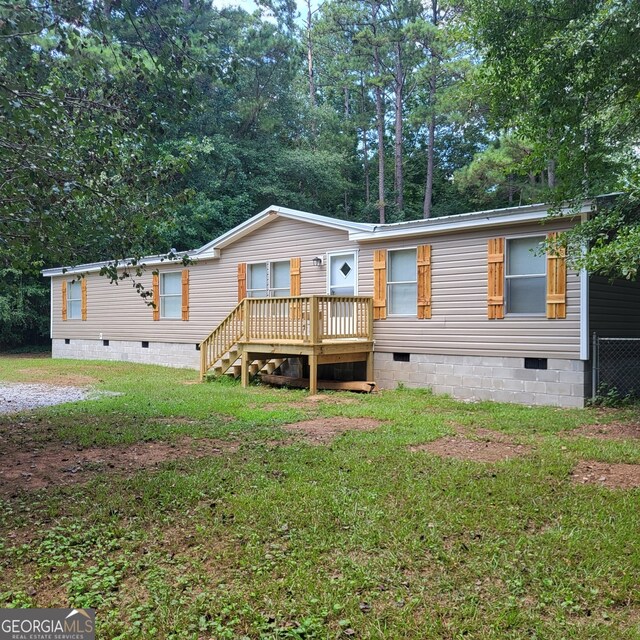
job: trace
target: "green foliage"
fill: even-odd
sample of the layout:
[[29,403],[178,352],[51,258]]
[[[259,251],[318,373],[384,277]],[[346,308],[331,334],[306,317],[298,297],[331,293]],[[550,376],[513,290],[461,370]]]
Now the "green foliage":
[[48,334],[49,326],[49,315],[50,287],[38,277],[20,270],[13,267],[0,268],[0,281],[3,285],[0,289],[0,348],[14,347],[26,344],[40,344]]
[[[532,156],[540,166],[551,160],[556,164],[557,184],[553,198],[557,203],[564,199],[577,200],[614,191],[624,191],[626,202],[615,217],[607,207],[589,226],[577,230],[569,241],[573,257],[596,272],[625,277],[636,277],[640,240],[637,217],[640,165],[637,142],[640,138],[640,98],[637,80],[640,73],[640,24],[637,19],[640,8],[639,0],[602,0],[576,3],[570,0],[548,3],[531,0],[468,0],[468,29],[476,46],[483,56],[484,90],[490,98],[492,120],[503,127],[510,127],[519,137],[532,141]],[[581,258],[580,240],[594,254],[586,259]]]
[[538,175],[530,169],[527,173],[527,166],[531,163],[532,146],[512,136],[504,136],[495,143],[474,156],[472,162],[456,172],[454,177],[458,190],[471,199],[475,206],[486,207],[511,206],[539,202],[544,199],[544,188]]

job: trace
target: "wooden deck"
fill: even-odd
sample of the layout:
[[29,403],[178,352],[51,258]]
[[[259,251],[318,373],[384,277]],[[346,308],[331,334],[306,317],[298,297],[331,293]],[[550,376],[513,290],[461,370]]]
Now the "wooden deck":
[[302,356],[308,359],[310,372],[309,385],[311,393],[317,392],[317,369],[319,365],[352,362],[367,362],[367,380],[373,381],[373,309],[372,298],[356,296],[299,296],[275,298],[245,298],[201,344],[201,379],[219,361],[224,360],[231,365],[231,356],[224,358],[229,352],[241,358],[241,376],[243,387],[249,383],[252,362],[265,361],[270,358]]

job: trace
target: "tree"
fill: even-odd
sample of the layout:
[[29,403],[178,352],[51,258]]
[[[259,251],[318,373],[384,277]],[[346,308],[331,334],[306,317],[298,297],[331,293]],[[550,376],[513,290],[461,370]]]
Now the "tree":
[[[75,263],[85,255],[113,257],[135,254],[143,247],[150,222],[162,215],[162,186],[186,165],[183,159],[153,144],[153,131],[161,126],[155,114],[133,99],[130,87],[132,75],[141,85],[154,86],[166,81],[167,72],[156,59],[157,69],[150,71],[148,53],[125,52],[91,29],[91,21],[81,2],[70,1],[55,7],[28,2],[9,7],[3,4],[0,37],[0,146],[3,162],[3,178],[0,187],[0,259],[16,268],[33,269],[52,263]],[[104,59],[112,62],[105,69]]]
[[637,259],[640,249],[637,211],[639,206],[640,164],[638,145],[640,138],[640,97],[637,90],[640,73],[640,51],[636,43],[640,40],[640,2],[636,0],[591,0],[585,3],[565,0],[548,4],[535,0],[467,0],[469,33],[484,59],[485,88],[490,97],[494,120],[533,142],[532,152],[539,164],[547,163],[550,184],[554,187],[553,200],[557,203],[563,200],[579,201],[599,193],[622,191],[624,195],[613,208],[607,207],[600,211],[592,222],[567,238],[575,264],[612,275],[634,277],[638,274]]

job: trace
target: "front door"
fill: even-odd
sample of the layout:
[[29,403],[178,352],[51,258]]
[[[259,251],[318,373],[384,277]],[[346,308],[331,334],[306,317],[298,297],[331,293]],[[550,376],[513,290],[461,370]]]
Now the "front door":
[[341,254],[329,255],[328,282],[328,294],[338,296],[354,296],[356,292],[356,254],[354,252]]

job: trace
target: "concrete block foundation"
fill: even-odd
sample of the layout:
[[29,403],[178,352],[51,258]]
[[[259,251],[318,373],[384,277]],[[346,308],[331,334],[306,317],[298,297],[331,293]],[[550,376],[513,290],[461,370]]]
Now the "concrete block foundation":
[[152,364],[180,368],[200,369],[200,354],[194,343],[184,343],[148,342],[148,347],[143,347],[143,341],[109,340],[106,346],[102,340],[69,339],[69,344],[65,344],[65,339],[52,339],[52,358],[89,359],[121,361],[127,361],[146,364]]
[[413,388],[429,387],[436,393],[446,393],[456,398],[470,400],[490,400],[531,405],[543,405],[573,408],[584,406],[590,380],[586,361],[551,358],[547,360],[547,369],[525,369],[524,358],[509,357],[432,355],[428,354],[410,354],[409,361],[395,361],[393,353],[376,352],[374,356],[375,381],[381,389],[394,389],[400,384]]

